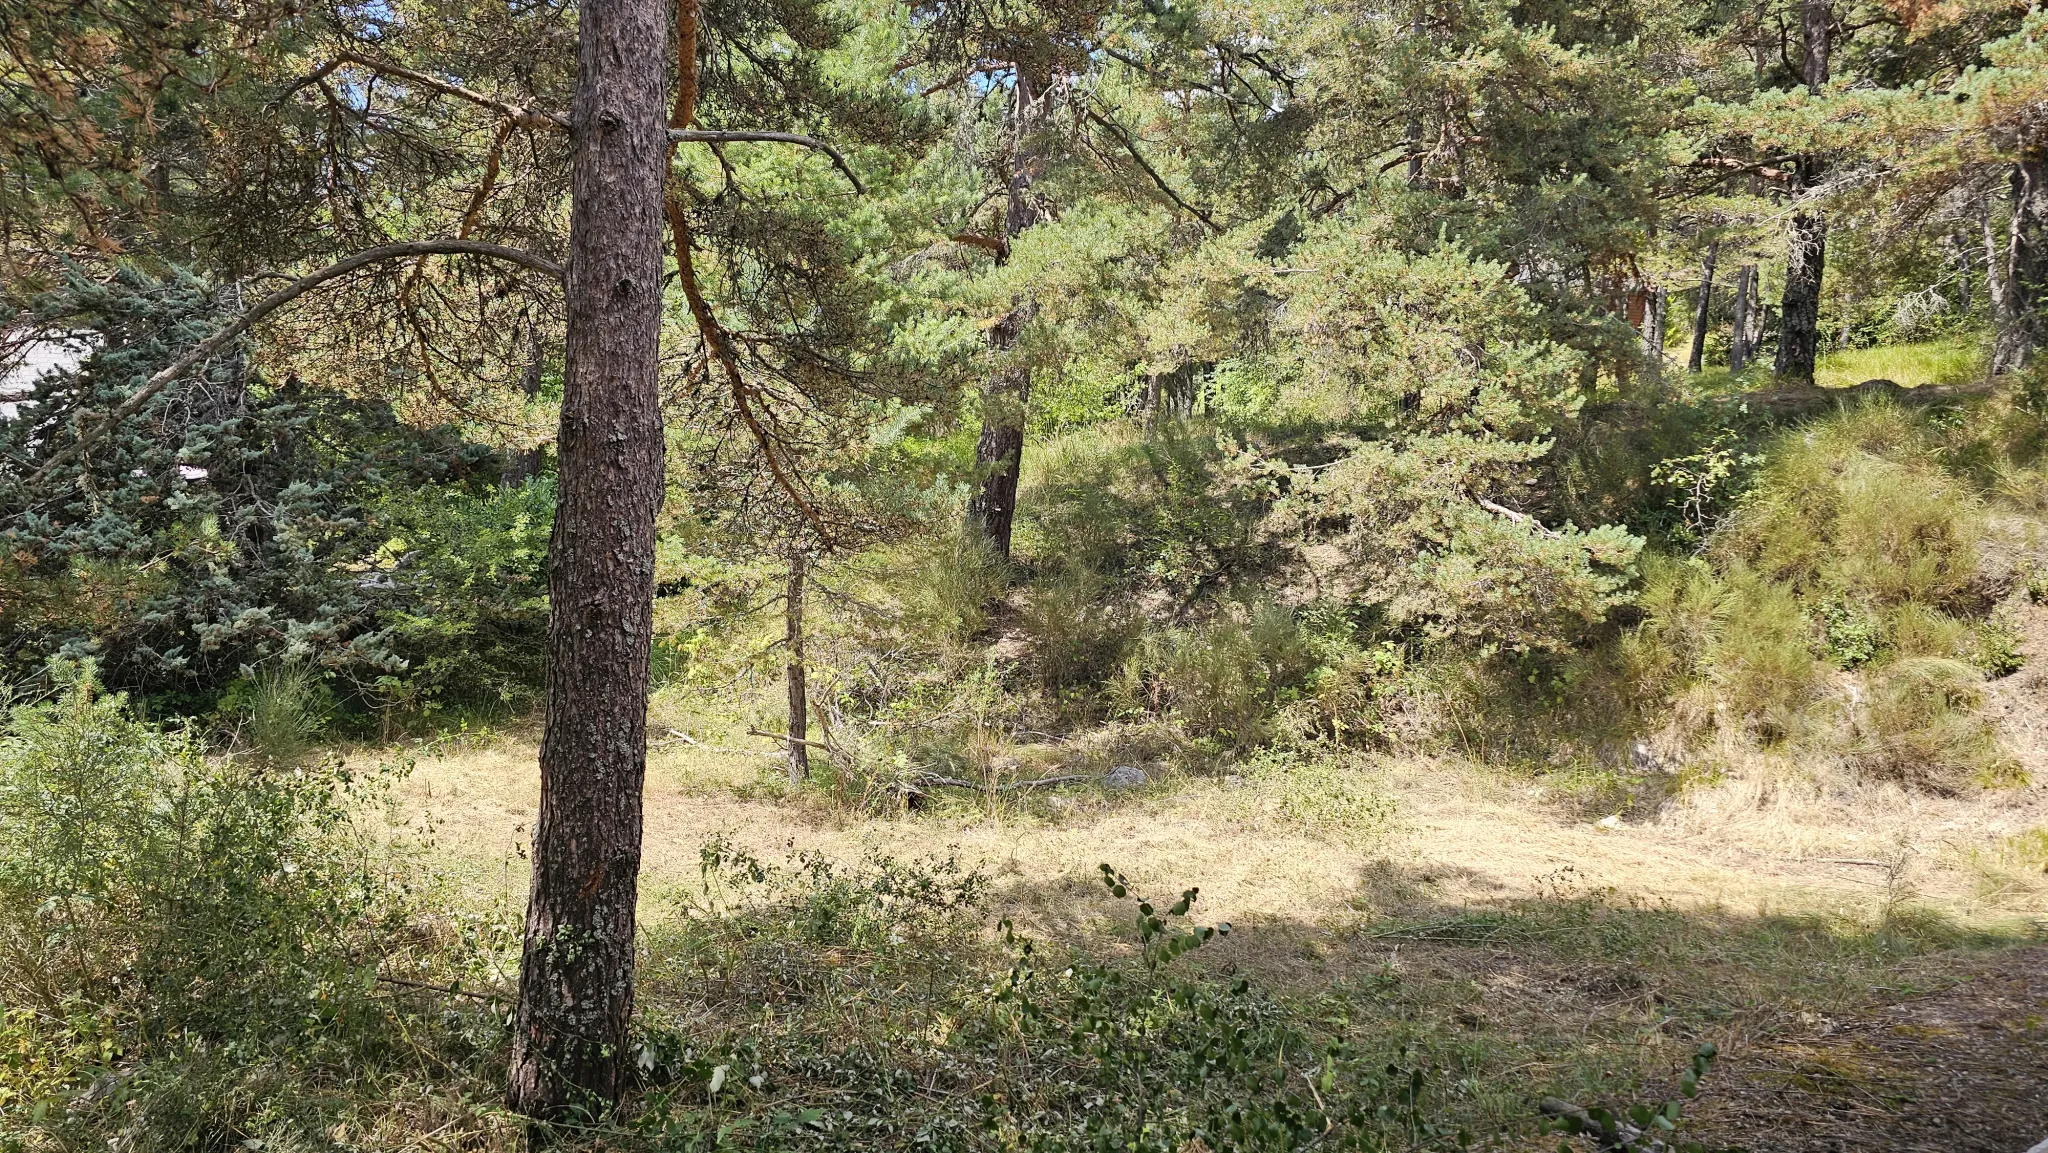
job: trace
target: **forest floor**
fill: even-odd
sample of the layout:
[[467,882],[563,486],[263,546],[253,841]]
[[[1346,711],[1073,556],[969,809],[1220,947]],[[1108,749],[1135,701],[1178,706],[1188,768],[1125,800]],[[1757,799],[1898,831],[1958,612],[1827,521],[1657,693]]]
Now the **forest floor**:
[[[1707,1133],[1756,1148],[1807,1150],[2025,1150],[2048,1135],[2048,947],[2048,875],[2033,843],[2048,829],[2048,786],[1944,797],[1762,762],[1619,819],[1593,819],[1536,780],[1449,759],[1389,759],[1313,788],[1368,799],[1335,814],[1306,804],[1275,774],[1157,779],[1138,789],[952,795],[928,812],[864,817],[781,794],[768,752],[715,746],[709,735],[694,745],[669,738],[649,756],[643,915],[657,918],[699,879],[699,848],[715,837],[769,859],[809,850],[846,863],[871,854],[954,857],[992,877],[991,911],[1046,939],[1114,951],[1125,912],[1103,895],[1096,866],[1110,862],[1148,893],[1200,886],[1196,920],[1232,922],[1236,932],[1199,958],[1300,995],[1379,981],[1388,1020],[1444,1045],[1485,1051],[1487,1067],[1513,1071],[1490,1089],[1500,1102],[1540,1081],[1586,1096],[1658,1092],[1698,1039],[1714,1039],[1727,1055],[1700,1106]],[[526,886],[524,853],[539,786],[532,735],[513,732],[476,743],[418,747],[388,810],[392,824],[412,829],[469,899],[516,914]]]
[[1878,1149],[1898,1153],[2022,1153],[2048,1137],[2048,950],[2037,946],[1988,957],[1944,990],[1885,1004],[1839,1021],[1823,1020],[1733,1056],[1698,1117],[1718,1139],[1750,1148],[1796,1153],[1846,1153]]

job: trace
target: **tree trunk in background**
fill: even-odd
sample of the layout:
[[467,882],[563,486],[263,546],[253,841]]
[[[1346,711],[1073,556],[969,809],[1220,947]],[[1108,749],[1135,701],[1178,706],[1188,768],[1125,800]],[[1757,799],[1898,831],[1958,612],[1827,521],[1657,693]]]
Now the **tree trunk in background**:
[[1649,289],[1646,301],[1644,324],[1642,332],[1645,351],[1652,363],[1653,373],[1660,376],[1664,365],[1666,311],[1667,307],[1667,294],[1663,288]]
[[[539,474],[541,463],[541,449],[537,446],[530,449],[516,449],[508,452],[501,474],[501,486],[514,489]],[[545,356],[545,347],[537,324],[530,329],[530,345],[528,362],[522,374],[520,388],[522,394],[529,404],[537,398],[541,387]]]
[[1779,375],[1804,383],[1812,383],[1817,356],[1820,296],[1825,260],[1826,219],[1817,211],[1796,213],[1791,220],[1786,284],[1781,302],[1781,319],[1774,368]]
[[[1809,385],[1813,380],[1819,332],[1819,309],[1825,260],[1826,221],[1822,211],[1817,208],[1795,212],[1790,223],[1786,282],[1781,303],[1781,323],[1774,368],[1778,374]],[[1827,0],[1805,0],[1803,11],[1803,80],[1811,93],[1818,95],[1827,84],[1831,48],[1832,14]],[[1817,156],[1805,155],[1795,162],[1794,196],[1802,194],[1820,184],[1822,164]]]
[[1731,371],[1740,373],[1747,366],[1754,348],[1754,336],[1752,330],[1752,319],[1755,311],[1753,303],[1758,294],[1756,265],[1746,264],[1739,267],[1733,306],[1734,312],[1730,346],[1729,363]]
[[667,150],[664,116],[668,12],[661,0],[583,0],[579,8],[578,78],[572,111],[572,209],[566,297],[565,385],[558,439],[559,491],[550,554],[546,726],[540,754],[541,791],[510,1065],[509,1107],[534,1117],[588,1116],[617,1101],[626,1084],[633,999],[637,884],[640,861],[656,515],[664,491],[663,442],[657,374],[662,302],[662,186]]
[[[2037,150],[2028,152],[2011,171],[2011,215],[2003,276],[1993,276],[1995,335],[1992,370],[1995,374],[2023,369],[2048,336],[2048,232],[2048,153]],[[1987,247],[1990,240],[1987,212]]]
[[807,690],[805,648],[805,588],[807,576],[807,560],[801,549],[791,549],[785,598],[787,719],[787,745],[788,773],[791,784],[801,784],[809,775],[807,736]]
[[[1007,365],[999,369],[981,391],[982,426],[976,449],[975,463],[979,484],[967,507],[967,521],[1005,561],[1010,554],[1031,379],[1028,366]],[[1031,138],[1038,122],[1043,85],[1018,64],[1010,124],[1017,141],[1009,184],[1005,223],[1006,251],[1024,231],[1037,222],[1037,213],[1028,196],[1042,158]],[[1006,359],[1035,310],[1032,302],[1018,300],[990,332],[990,344],[999,362]]]
[[1687,370],[1691,373],[1700,373],[1703,368],[1704,345],[1709,319],[1713,286],[1718,256],[1718,242],[1710,243],[1703,262],[1703,274],[1694,312],[1692,336],[1688,355]]

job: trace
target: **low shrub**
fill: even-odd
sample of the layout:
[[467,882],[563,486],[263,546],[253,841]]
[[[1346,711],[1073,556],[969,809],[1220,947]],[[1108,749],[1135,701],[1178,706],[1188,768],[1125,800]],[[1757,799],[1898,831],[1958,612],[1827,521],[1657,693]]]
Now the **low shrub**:
[[1738,564],[1720,575],[1701,562],[1657,565],[1640,601],[1646,619],[1638,628],[1630,653],[1647,685],[1660,685],[1672,696],[1704,694],[1700,712],[1714,726],[1748,729],[1767,741],[1783,740],[1805,728],[1805,711],[1824,696],[1826,667],[1813,657],[1813,626],[1790,589]]
[[1122,664],[1141,634],[1142,622],[1125,597],[1113,595],[1105,579],[1092,570],[1078,564],[1069,564],[1031,586],[1022,614],[1024,627],[1031,640],[1033,663],[1040,682],[1048,690],[1059,691],[1102,682]]
[[892,631],[909,638],[935,638],[962,643],[984,631],[991,608],[1001,599],[1009,580],[1008,567],[985,540],[975,533],[957,532],[923,540],[901,548],[888,558],[894,573],[886,582],[900,607],[900,617],[891,623]]
[[1994,724],[1974,711],[1981,701],[1983,674],[1969,664],[1947,657],[1925,656],[1903,659],[1877,673],[1870,679],[1867,702],[1857,718],[1856,762],[1872,774],[1943,792],[1956,792],[1965,788],[2014,783],[2018,775],[2016,763],[2000,746]]
[[1127,429],[1091,430],[1062,437],[1036,458],[1020,503],[1026,552],[1042,561],[1097,573],[1114,582],[1151,584],[1184,599],[1257,568],[1268,558],[1259,528],[1270,496],[1236,448],[1212,428],[1174,421],[1150,436]]
[[[205,755],[187,731],[162,729],[135,719],[122,695],[103,692],[89,663],[57,669],[58,695],[11,710],[0,747],[0,1005],[0,1036],[10,1052],[0,1077],[0,1148],[100,1146],[116,1132],[120,1146],[141,1151],[301,1142],[323,1131],[334,1110],[347,1107],[349,1081],[418,1063],[464,1013],[417,1012],[374,993],[380,971],[414,971],[456,955],[414,920],[413,894],[352,829],[351,812],[377,782],[355,778],[332,763],[287,770]],[[503,1034],[484,1023],[491,1046]]]
[[1738,560],[1810,597],[1836,596],[1877,607],[1914,603],[1950,611],[1973,606],[1982,512],[1974,495],[1935,460],[1919,423],[1897,407],[1872,404],[1783,436],[1773,448],[1758,483],[1714,540],[1712,550],[1726,560]]
[[334,707],[333,697],[312,669],[300,663],[274,663],[245,675],[228,689],[220,710],[232,718],[237,738],[274,766],[288,768],[298,766],[310,754],[315,740],[327,725]]

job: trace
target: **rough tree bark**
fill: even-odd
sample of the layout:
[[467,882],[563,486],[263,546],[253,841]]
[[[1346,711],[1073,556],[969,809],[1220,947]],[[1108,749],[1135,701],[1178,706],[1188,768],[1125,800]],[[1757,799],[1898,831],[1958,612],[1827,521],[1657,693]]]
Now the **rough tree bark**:
[[541,792],[512,1047],[508,1105],[521,1113],[545,1119],[615,1103],[625,1085],[634,975],[635,910],[640,859],[656,513],[663,494],[663,445],[657,374],[662,298],[662,184],[668,146],[664,116],[668,7],[659,0],[584,0],[579,8],[578,82],[570,120],[573,144],[564,395],[558,437],[559,487],[550,558],[546,725],[540,756]]
[[1692,333],[1687,365],[1688,372],[1697,374],[1703,370],[1704,343],[1709,319],[1714,279],[1718,256],[1718,241],[1709,244],[1703,263],[1703,273],[1695,308]]
[[[969,527],[980,534],[1003,560],[1009,559],[1031,381],[1028,367],[1012,364],[999,369],[981,391],[982,426],[976,449],[976,467],[980,482],[966,509]],[[1009,185],[1004,229],[1006,253],[1020,235],[1037,222],[1038,213],[1028,194],[1042,160],[1034,136],[1041,113],[1045,85],[1020,62],[1017,66],[1010,127],[1017,141]],[[1033,302],[1020,299],[990,331],[990,346],[999,359],[1006,359],[1036,309]]]
[[807,681],[805,650],[805,588],[807,577],[807,559],[801,548],[793,548],[790,552],[785,598],[787,719],[787,747],[788,773],[791,784],[801,784],[809,775],[807,731]]
[[2048,244],[2048,151],[2033,149],[2023,155],[2010,174],[2011,204],[2003,272],[1998,271],[1998,254],[1993,251],[1988,209],[1984,214],[1995,331],[1991,370],[1995,374],[2023,369],[2048,336]]
[[1739,267],[1733,306],[1733,316],[1729,360],[1731,372],[1740,372],[1747,366],[1754,349],[1753,317],[1755,312],[1754,302],[1758,294],[1756,265],[1745,264]]
[[[1781,303],[1781,323],[1774,367],[1777,374],[1805,384],[1813,381],[1819,333],[1819,309],[1825,260],[1826,219],[1819,208],[1802,208],[1795,212],[1789,225],[1787,276]],[[1802,13],[1804,51],[1802,78],[1810,93],[1819,94],[1828,82],[1833,13],[1827,0],[1805,0]],[[1823,161],[1810,154],[1799,157],[1795,163],[1794,196],[1799,195],[1820,185]]]

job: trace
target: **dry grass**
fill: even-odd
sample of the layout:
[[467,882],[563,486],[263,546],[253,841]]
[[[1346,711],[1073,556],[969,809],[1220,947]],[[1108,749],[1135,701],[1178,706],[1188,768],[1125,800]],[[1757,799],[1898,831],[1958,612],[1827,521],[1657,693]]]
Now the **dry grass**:
[[[1298,816],[1272,774],[1174,780],[1125,794],[1080,787],[1053,798],[1000,802],[964,797],[937,812],[882,818],[848,816],[777,795],[770,756],[672,743],[649,755],[645,868],[650,889],[695,881],[699,846],[718,834],[764,856],[809,848],[849,862],[872,849],[900,856],[951,852],[996,874],[998,905],[1049,930],[1083,930],[1105,913],[1092,874],[1106,860],[1153,889],[1200,885],[1205,916],[1252,928],[1268,922],[1346,931],[1372,915],[1372,875],[1389,865],[1429,881],[1431,899],[1440,904],[1474,906],[1547,895],[1548,879],[1569,867],[1577,884],[1624,899],[1740,915],[1815,915],[1869,924],[1886,900],[1875,863],[1905,857],[1917,902],[1960,923],[1994,928],[2048,913],[2048,906],[2014,908],[2010,899],[1985,901],[1979,861],[2048,819],[2048,789],[2037,787],[1942,798],[1840,771],[1727,748],[1716,783],[1696,785],[1645,818],[1614,822],[1580,820],[1538,785],[1453,760],[1398,759],[1354,768],[1348,788],[1370,788],[1393,803],[1392,826],[1354,829]],[[482,897],[518,901],[526,887],[524,852],[537,793],[536,750],[530,735],[511,734],[480,747],[423,756],[399,793],[397,819],[430,830],[438,855]]]
[[[1106,899],[1094,866],[1111,861],[1148,894],[1200,886],[1199,920],[1232,922],[1237,931],[1190,959],[1199,969],[1246,973],[1305,1014],[1340,1003],[1356,1035],[1392,1060],[1428,1062],[1445,1091],[1436,1106],[1506,1148],[1525,1148],[1532,1093],[1610,1102],[1653,1092],[1704,1038],[1753,1065],[1718,1082],[1745,1101],[1770,1087],[1773,1048],[1830,1023],[1878,1018],[1887,1006],[2008,965],[1990,946],[2029,936],[2048,914],[2048,885],[2034,885],[2048,796],[2040,787],[1941,798],[1864,780],[1841,766],[1759,756],[1736,742],[1703,752],[1713,768],[1665,803],[1628,820],[1595,820],[1538,781],[1458,759],[1333,760],[1293,783],[1283,762],[1254,760],[1221,777],[1159,776],[1146,788],[951,796],[933,810],[885,818],[847,814],[781,790],[774,759],[657,697],[657,732],[686,727],[700,744],[665,738],[651,754],[646,801],[647,918],[654,941],[642,1009],[700,1039],[715,1038],[767,996],[746,979],[723,994],[660,940],[676,931],[677,896],[699,881],[699,848],[713,837],[770,859],[807,849],[848,865],[877,852],[900,858],[953,855],[993,877],[992,910],[1039,938],[1105,952],[1124,949],[1129,907]],[[524,853],[537,787],[533,733],[512,732],[470,747],[419,750],[390,817],[431,831],[435,855],[482,900],[516,911],[526,884]],[[780,1032],[762,1035],[763,1056],[797,1086],[798,1055],[837,1045],[918,1048],[924,1013],[954,1012],[928,996],[887,994],[894,977],[854,996],[776,1001]],[[778,980],[806,987],[845,977],[846,957],[777,939]],[[1084,752],[1051,744],[1018,750],[1033,775]],[[989,957],[971,947],[952,957],[950,969],[976,974]],[[1367,802],[1318,809],[1309,796],[1332,789]]]

